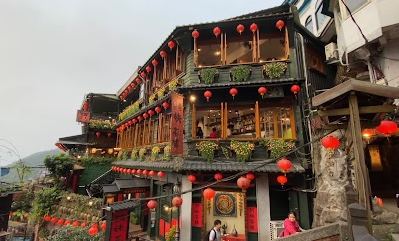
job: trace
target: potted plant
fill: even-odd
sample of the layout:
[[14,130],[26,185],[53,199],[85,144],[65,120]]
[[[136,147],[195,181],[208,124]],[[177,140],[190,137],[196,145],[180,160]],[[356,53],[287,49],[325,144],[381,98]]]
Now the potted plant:
[[165,146],[164,149],[164,154],[163,156],[164,160],[169,161],[171,158],[171,148],[170,144],[169,144]]
[[215,68],[206,68],[198,71],[198,72],[200,83],[202,82],[206,84],[211,84],[217,80],[219,73],[218,75],[218,70]]
[[158,157],[160,150],[159,146],[154,146],[151,151],[151,159],[152,161],[156,161]]
[[133,148],[131,154],[131,159],[134,161],[136,161],[138,156],[138,150],[139,152],[138,148]]
[[165,90],[166,89],[162,88],[160,89],[159,89],[157,93],[158,99],[158,100],[163,98],[165,94]]
[[201,157],[210,162],[211,160],[212,162],[215,156],[215,150],[217,150],[218,146],[218,144],[214,142],[210,141],[200,141],[200,142],[196,144],[196,148],[201,156]]
[[169,232],[166,233],[166,241],[173,241],[177,238],[175,236],[176,234],[176,226],[172,226],[169,231]]
[[285,156],[287,152],[288,152],[294,149],[295,147],[295,143],[293,140],[273,139],[263,139],[260,143],[264,145],[270,152],[270,154],[269,158],[277,158]]
[[146,148],[140,148],[139,151],[139,160],[142,161],[144,160],[144,157],[146,153]]
[[244,162],[250,159],[251,157],[252,152],[255,148],[255,144],[252,142],[244,142],[233,140],[232,140],[230,144],[230,149],[236,153],[236,157],[238,161],[240,161]]
[[247,81],[250,77],[251,73],[251,69],[250,66],[246,65],[241,65],[239,66],[235,66],[231,68],[230,73],[230,77],[231,81],[236,82],[242,82]]
[[273,62],[271,63],[266,63],[264,66],[264,74],[268,76],[268,77],[272,79],[275,78],[280,78],[285,72],[287,68],[287,63],[283,62]]

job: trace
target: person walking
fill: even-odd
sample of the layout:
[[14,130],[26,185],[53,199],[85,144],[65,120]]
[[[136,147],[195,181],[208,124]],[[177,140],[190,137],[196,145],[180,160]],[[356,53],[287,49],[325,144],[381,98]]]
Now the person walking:
[[209,239],[208,237],[207,241],[221,241],[221,231],[220,233],[221,225],[221,220],[215,220],[214,222],[214,226],[212,230],[210,230],[208,234],[209,234]]

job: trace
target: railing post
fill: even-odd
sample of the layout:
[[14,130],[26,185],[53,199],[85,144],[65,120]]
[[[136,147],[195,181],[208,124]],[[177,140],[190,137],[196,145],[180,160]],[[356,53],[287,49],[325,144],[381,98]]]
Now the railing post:
[[349,205],[356,203],[358,203],[358,195],[354,190],[352,185],[346,185],[345,188],[345,196],[347,211],[347,215],[348,231],[348,235],[349,241],[353,241],[352,224],[352,217],[349,209]]

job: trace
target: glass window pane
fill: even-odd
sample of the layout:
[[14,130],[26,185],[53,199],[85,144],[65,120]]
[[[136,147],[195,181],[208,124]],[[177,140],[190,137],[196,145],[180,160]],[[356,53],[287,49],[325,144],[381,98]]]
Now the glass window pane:
[[210,109],[197,111],[196,116],[197,117],[196,121],[197,127],[196,138],[220,138],[221,134],[221,114],[220,109],[212,108]]
[[260,121],[261,137],[264,138],[273,138],[275,137],[274,122],[274,114],[273,109],[269,108],[264,108],[266,109],[260,109]]
[[199,43],[198,46],[198,61],[199,65],[198,67],[210,66],[219,65],[221,64],[221,50],[220,43],[208,44],[210,43],[204,44]]
[[347,5],[351,12],[353,12],[360,8],[361,7],[366,3],[369,1],[367,0],[345,0],[346,5]]
[[313,23],[312,18],[310,15],[306,20],[305,25],[306,29],[307,29],[311,32],[313,33]]
[[238,107],[234,107],[228,106],[227,121],[227,137],[232,139],[243,138],[256,138],[255,121],[255,112],[254,107],[242,106]]
[[321,13],[323,5],[324,4],[320,4],[317,9],[316,14],[316,18],[317,30],[321,30],[320,29],[323,25],[325,21],[327,16],[322,13]]
[[281,138],[291,138],[293,137],[292,133],[291,122],[291,115],[290,117],[291,109],[289,108],[281,107],[274,109],[276,110],[278,125],[278,137]]
[[[285,53],[285,40],[283,35],[279,38],[270,38],[266,35],[263,39],[261,35],[261,37],[259,41],[260,47],[260,60],[261,62],[265,61],[282,60],[286,58]],[[284,32],[285,31],[281,31],[281,36]]]

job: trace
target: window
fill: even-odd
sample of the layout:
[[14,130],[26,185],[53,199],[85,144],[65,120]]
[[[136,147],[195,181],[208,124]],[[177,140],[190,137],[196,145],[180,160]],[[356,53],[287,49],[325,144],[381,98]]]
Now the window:
[[160,128],[159,133],[160,139],[159,137],[159,142],[165,142],[169,141],[170,135],[170,120],[171,114],[167,114],[165,115],[159,114],[163,116],[160,117],[161,125],[160,123],[161,128]]
[[318,71],[322,73],[325,73],[326,70],[324,60],[324,56],[323,56],[318,52],[309,46],[306,46],[306,55],[307,63],[308,67]]
[[[207,109],[201,109],[197,111],[194,117],[195,117],[196,128],[196,132],[195,134],[196,138],[220,138],[221,136],[221,126],[222,122],[221,117],[221,112],[220,107],[218,108],[211,108]],[[211,134],[212,132],[215,132],[211,135]]]
[[[345,0],[345,3],[349,9],[352,13],[359,9],[360,8],[368,2],[368,0]],[[345,8],[346,10],[346,7]]]
[[308,17],[305,22],[305,28],[309,30],[309,31],[313,33],[313,25],[312,16],[308,16]]
[[198,44],[198,50],[197,48],[198,54],[198,67],[210,66],[221,65],[221,47],[220,40],[214,39],[216,40],[203,41],[199,41]]
[[322,13],[321,13],[323,6],[322,0],[318,0],[316,4],[316,22],[317,30],[318,32],[323,25],[325,21],[327,16]]

